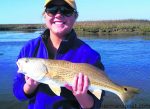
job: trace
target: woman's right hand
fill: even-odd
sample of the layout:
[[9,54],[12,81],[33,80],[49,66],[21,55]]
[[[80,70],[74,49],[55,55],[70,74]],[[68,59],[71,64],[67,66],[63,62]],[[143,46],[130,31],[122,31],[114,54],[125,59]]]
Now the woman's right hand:
[[27,76],[25,76],[25,79],[26,83],[25,83],[23,88],[26,95],[27,94],[32,94],[35,90],[39,84],[40,83],[36,81]]

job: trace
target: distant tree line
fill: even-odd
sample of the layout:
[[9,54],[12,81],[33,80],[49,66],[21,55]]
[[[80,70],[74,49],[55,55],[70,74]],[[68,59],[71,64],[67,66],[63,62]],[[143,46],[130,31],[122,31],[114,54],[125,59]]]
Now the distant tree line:
[[[84,21],[76,22],[74,26],[74,28],[77,32],[91,34],[96,34],[100,35],[103,34],[134,34],[150,34],[150,21],[148,20],[134,20],[130,19],[132,20],[116,20],[98,21]],[[34,31],[41,30],[45,28],[45,25],[43,24],[0,24],[0,31],[7,31],[11,30],[16,31]]]

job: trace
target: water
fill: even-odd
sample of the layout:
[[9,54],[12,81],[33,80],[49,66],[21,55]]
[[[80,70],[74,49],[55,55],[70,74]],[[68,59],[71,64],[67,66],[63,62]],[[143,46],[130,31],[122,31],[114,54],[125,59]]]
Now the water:
[[[149,86],[150,80],[150,36],[115,36],[117,37],[112,36],[110,37],[106,36],[99,38],[95,35],[94,38],[89,37],[83,38],[85,37],[81,37],[82,41],[83,40],[90,45],[90,46],[101,54],[102,62],[104,63],[105,67],[105,72],[106,70],[108,76],[115,82],[122,85],[127,85],[136,87],[140,89],[141,93],[137,96],[134,99],[132,103],[133,108],[140,109],[150,109],[150,84]],[[15,64],[16,60],[16,58],[21,48],[26,42],[26,41],[36,37],[39,36],[38,32],[34,33],[30,33],[16,32],[11,31],[9,32],[0,32],[0,72],[1,76],[0,83],[0,109],[24,109],[28,108],[26,106],[27,102],[20,102],[16,100],[12,93],[12,88],[13,80],[15,76],[16,72],[17,69]],[[119,98],[115,95],[111,93],[107,92],[104,100],[103,107],[103,108],[112,109],[112,108],[117,109],[121,109],[122,104]],[[109,101],[109,106],[108,104]],[[113,105],[116,104],[118,105]]]
[[[134,99],[130,105],[132,108],[141,109],[150,109],[150,89],[149,85],[150,79],[150,43],[149,36],[132,36],[127,38],[125,37],[116,38],[114,37],[110,39],[111,38],[92,39],[88,40],[88,39],[85,40],[90,46],[100,53],[102,58],[102,62],[104,63],[106,70],[108,76],[115,82],[122,85],[127,85],[136,87],[140,89],[141,93],[136,97]],[[114,107],[114,109],[121,109],[121,107],[119,107],[122,103],[118,103],[117,96],[112,99],[114,100],[110,99],[111,94],[107,93],[105,98],[106,98],[105,102],[103,106],[109,108],[107,109],[111,109]],[[105,105],[106,103],[107,105],[109,101],[110,107]],[[118,107],[113,106],[115,102],[116,103]],[[107,99],[109,98],[110,100]]]

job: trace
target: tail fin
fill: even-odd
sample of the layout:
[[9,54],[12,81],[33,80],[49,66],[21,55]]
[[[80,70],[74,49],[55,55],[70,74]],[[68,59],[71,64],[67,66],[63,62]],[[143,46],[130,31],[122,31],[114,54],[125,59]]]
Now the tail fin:
[[131,87],[125,86],[123,86],[124,91],[120,93],[117,94],[123,102],[125,106],[127,104],[129,100],[133,98],[135,95],[136,94],[138,94],[140,92],[139,89]]

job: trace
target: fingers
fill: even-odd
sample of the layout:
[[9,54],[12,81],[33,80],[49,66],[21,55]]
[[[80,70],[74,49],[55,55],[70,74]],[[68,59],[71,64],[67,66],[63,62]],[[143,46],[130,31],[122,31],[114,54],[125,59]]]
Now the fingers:
[[74,94],[74,95],[81,94],[86,94],[88,89],[89,84],[88,80],[89,82],[89,80],[87,76],[82,74],[83,73],[80,73],[74,77],[73,83],[72,90]]
[[75,75],[73,82],[73,86],[72,87],[73,91],[77,91],[78,78],[78,75]]
[[26,82],[29,78],[29,77],[25,75],[25,80]]
[[82,73],[79,73],[78,77],[77,86],[78,92],[82,92],[84,85],[84,79],[83,81],[84,78]]
[[65,87],[69,90],[72,91],[73,90],[72,86],[68,85],[70,84],[65,84],[64,87]]
[[83,93],[87,92],[89,84],[89,80],[87,76],[85,74],[84,79],[84,84],[83,89]]
[[27,84],[31,86],[35,85],[35,86],[39,84],[37,81],[35,81],[31,78],[27,76],[25,76],[25,80]]
[[33,93],[38,86],[39,84],[39,82],[35,81],[31,78],[27,76],[25,76],[25,79],[26,83],[24,85],[23,89],[26,94],[30,94]]

